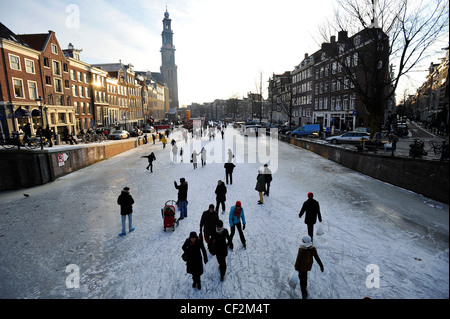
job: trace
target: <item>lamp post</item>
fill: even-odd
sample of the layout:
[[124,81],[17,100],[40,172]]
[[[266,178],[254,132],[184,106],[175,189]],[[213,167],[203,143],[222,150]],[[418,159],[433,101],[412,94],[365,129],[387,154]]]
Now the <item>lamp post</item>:
[[41,125],[40,138],[41,150],[43,150],[43,143],[42,139],[43,131],[43,124],[44,126],[43,119],[43,100],[40,96],[38,99],[35,99],[36,103],[39,108],[41,115]]

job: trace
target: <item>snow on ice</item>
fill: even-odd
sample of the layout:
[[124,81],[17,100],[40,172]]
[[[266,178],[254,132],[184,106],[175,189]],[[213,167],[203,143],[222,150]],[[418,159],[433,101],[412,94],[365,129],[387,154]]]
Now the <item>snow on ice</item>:
[[[449,299],[448,205],[444,204],[352,171],[307,150],[267,137],[244,137],[229,126],[223,141],[217,133],[215,139],[191,140],[186,145],[180,131],[176,130],[171,135],[184,150],[183,163],[173,163],[169,144],[164,150],[159,142],[136,148],[58,179],[54,182],[25,190],[29,197],[23,197],[24,190],[0,192],[0,298],[146,298],[181,299],[301,299],[300,287],[291,290],[287,278],[293,269],[301,237],[307,233],[303,218],[299,220],[298,213],[309,191],[320,204],[323,220],[324,234],[313,239],[325,269],[323,274],[315,262],[308,276],[308,294],[315,299],[361,299],[365,297],[387,299]],[[221,283],[217,260],[208,253],[209,261],[204,267],[201,291],[191,287],[191,279],[181,258],[181,246],[191,231],[199,231],[200,216],[216,198],[214,192],[218,179],[225,180],[224,162],[229,148],[236,154],[233,184],[227,186],[226,214],[218,214],[228,229],[228,210],[238,199],[245,210],[247,249],[243,249],[237,233],[234,238],[234,251],[228,253],[226,279]],[[188,181],[188,217],[180,222],[175,231],[164,232],[161,210],[167,200],[177,200],[177,191],[172,183],[183,177]],[[135,231],[122,238],[117,236],[121,229],[117,197],[126,185],[135,200],[133,218]],[[273,171],[270,197],[264,197],[264,205],[258,205],[258,194],[255,190],[257,170],[267,162]],[[195,147],[198,153],[203,145],[207,150],[207,165],[194,170],[188,158]],[[148,164],[143,155],[156,154],[152,173],[145,169]]]

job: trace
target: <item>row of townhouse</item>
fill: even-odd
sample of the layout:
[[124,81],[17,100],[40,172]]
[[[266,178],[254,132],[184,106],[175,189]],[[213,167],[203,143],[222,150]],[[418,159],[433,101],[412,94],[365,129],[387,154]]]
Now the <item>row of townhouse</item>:
[[449,47],[445,48],[446,54],[440,63],[431,63],[426,78],[422,85],[418,88],[415,94],[410,96],[409,101],[410,110],[404,110],[414,119],[430,126],[438,128],[443,125],[448,127],[448,124],[450,120],[450,114],[449,97],[450,93],[449,84]]
[[217,99],[212,102],[206,102],[201,104],[195,103],[188,105],[188,109],[190,112],[190,116],[194,118],[201,117],[205,117],[208,119],[232,121],[236,120],[241,121],[255,120],[256,121],[270,121],[270,105],[268,101],[264,101],[260,94],[250,92],[241,99],[236,97],[225,100],[223,99]]
[[135,126],[141,127],[155,120],[163,119],[169,110],[168,89],[164,83],[157,81],[151,72],[135,72],[131,64],[114,63],[108,64],[89,64],[81,60],[81,50],[75,49],[71,43],[67,49],[62,49],[53,30],[43,34],[26,34],[16,35],[0,22],[0,134],[10,134],[14,131],[20,131],[25,124],[30,123],[33,135],[39,127],[48,125],[53,132],[60,134],[67,128],[71,132],[77,133],[81,130],[96,127],[120,128],[129,129]]
[[[377,28],[369,28],[361,31],[349,38],[347,31],[339,31],[337,41],[335,36],[331,36],[330,42],[322,43],[321,49],[311,55],[305,54],[303,60],[291,71],[287,71],[281,74],[274,74],[269,80],[269,95],[268,100],[272,107],[272,121],[282,123],[291,119],[292,124],[298,126],[313,123],[319,123],[326,127],[333,127],[337,129],[350,129],[360,126],[370,127],[370,118],[360,93],[370,91],[366,88],[372,81],[368,77],[377,78],[381,84],[389,81],[390,73],[389,62],[389,41],[387,35]],[[390,99],[385,105],[381,116],[386,118],[388,111],[395,107],[394,99]],[[387,92],[377,92],[382,95]],[[385,121],[381,117],[380,122]]]

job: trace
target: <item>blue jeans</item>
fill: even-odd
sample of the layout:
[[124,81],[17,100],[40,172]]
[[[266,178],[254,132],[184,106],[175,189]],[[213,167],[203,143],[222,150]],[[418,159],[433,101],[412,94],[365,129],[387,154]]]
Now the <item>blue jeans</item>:
[[187,202],[185,201],[179,201],[179,204],[180,218],[184,218],[187,217]]
[[127,214],[129,215],[121,215],[122,227],[122,233],[124,234],[126,233],[125,228],[126,230],[126,217],[128,216],[129,227],[129,231],[133,230],[132,229],[132,214]]

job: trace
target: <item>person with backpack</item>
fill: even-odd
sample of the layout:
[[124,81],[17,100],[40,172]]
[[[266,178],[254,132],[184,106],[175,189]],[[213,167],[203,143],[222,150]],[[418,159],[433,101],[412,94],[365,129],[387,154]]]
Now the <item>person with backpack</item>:
[[[235,205],[231,207],[229,215],[229,220],[231,231],[230,237],[232,242],[235,232],[235,228],[239,229],[238,230],[241,242],[245,250],[246,246],[246,240],[243,233],[243,230],[245,230],[246,223],[245,218],[244,211],[241,205],[241,201],[237,201]],[[242,220],[242,228],[241,225],[241,218]]]
[[302,237],[302,242],[299,248],[298,253],[295,264],[294,269],[298,271],[299,281],[303,299],[308,299],[307,284],[307,274],[312,268],[313,263],[313,259],[315,259],[319,266],[322,273],[324,271],[324,267],[321,260],[318,255],[316,248],[312,245],[311,238],[306,235]]
[[203,254],[203,261],[205,264],[208,262],[208,258],[206,252],[202,239],[198,237],[196,232],[190,232],[189,238],[187,238],[182,246],[183,253],[182,257],[186,262],[186,272],[192,275],[193,282],[192,287],[201,290],[201,282],[200,278],[203,273],[203,269],[202,256]]
[[220,281],[224,281],[224,277],[227,269],[226,260],[226,256],[228,255],[228,251],[227,247],[233,248],[232,240],[229,234],[227,229],[223,228],[223,221],[218,219],[215,231],[211,237],[211,249],[210,251],[212,255],[215,255],[217,260],[219,264],[220,276]]
[[126,235],[126,229],[125,231],[126,222],[126,216],[128,216],[129,228],[129,232],[131,232],[135,230],[136,229],[132,227],[132,211],[133,213],[132,205],[134,204],[134,200],[133,198],[130,194],[130,189],[129,187],[125,187],[122,191],[117,200],[118,205],[120,205],[121,209],[120,214],[121,212],[122,232],[118,235],[121,237]]
[[210,204],[208,210],[204,211],[201,217],[200,222],[200,236],[202,239],[202,228],[204,231],[204,235],[203,237],[205,241],[208,245],[208,249],[211,247],[209,246],[210,240],[211,235],[215,232],[216,228],[217,222],[219,219],[218,214],[215,210],[213,204]]
[[299,218],[302,218],[303,215],[306,211],[305,218],[305,224],[307,224],[308,233],[309,237],[310,235],[311,241],[313,241],[314,225],[316,222],[318,217],[320,223],[322,220],[320,209],[319,202],[313,199],[314,195],[312,192],[307,193],[308,200],[304,202],[299,214]]

